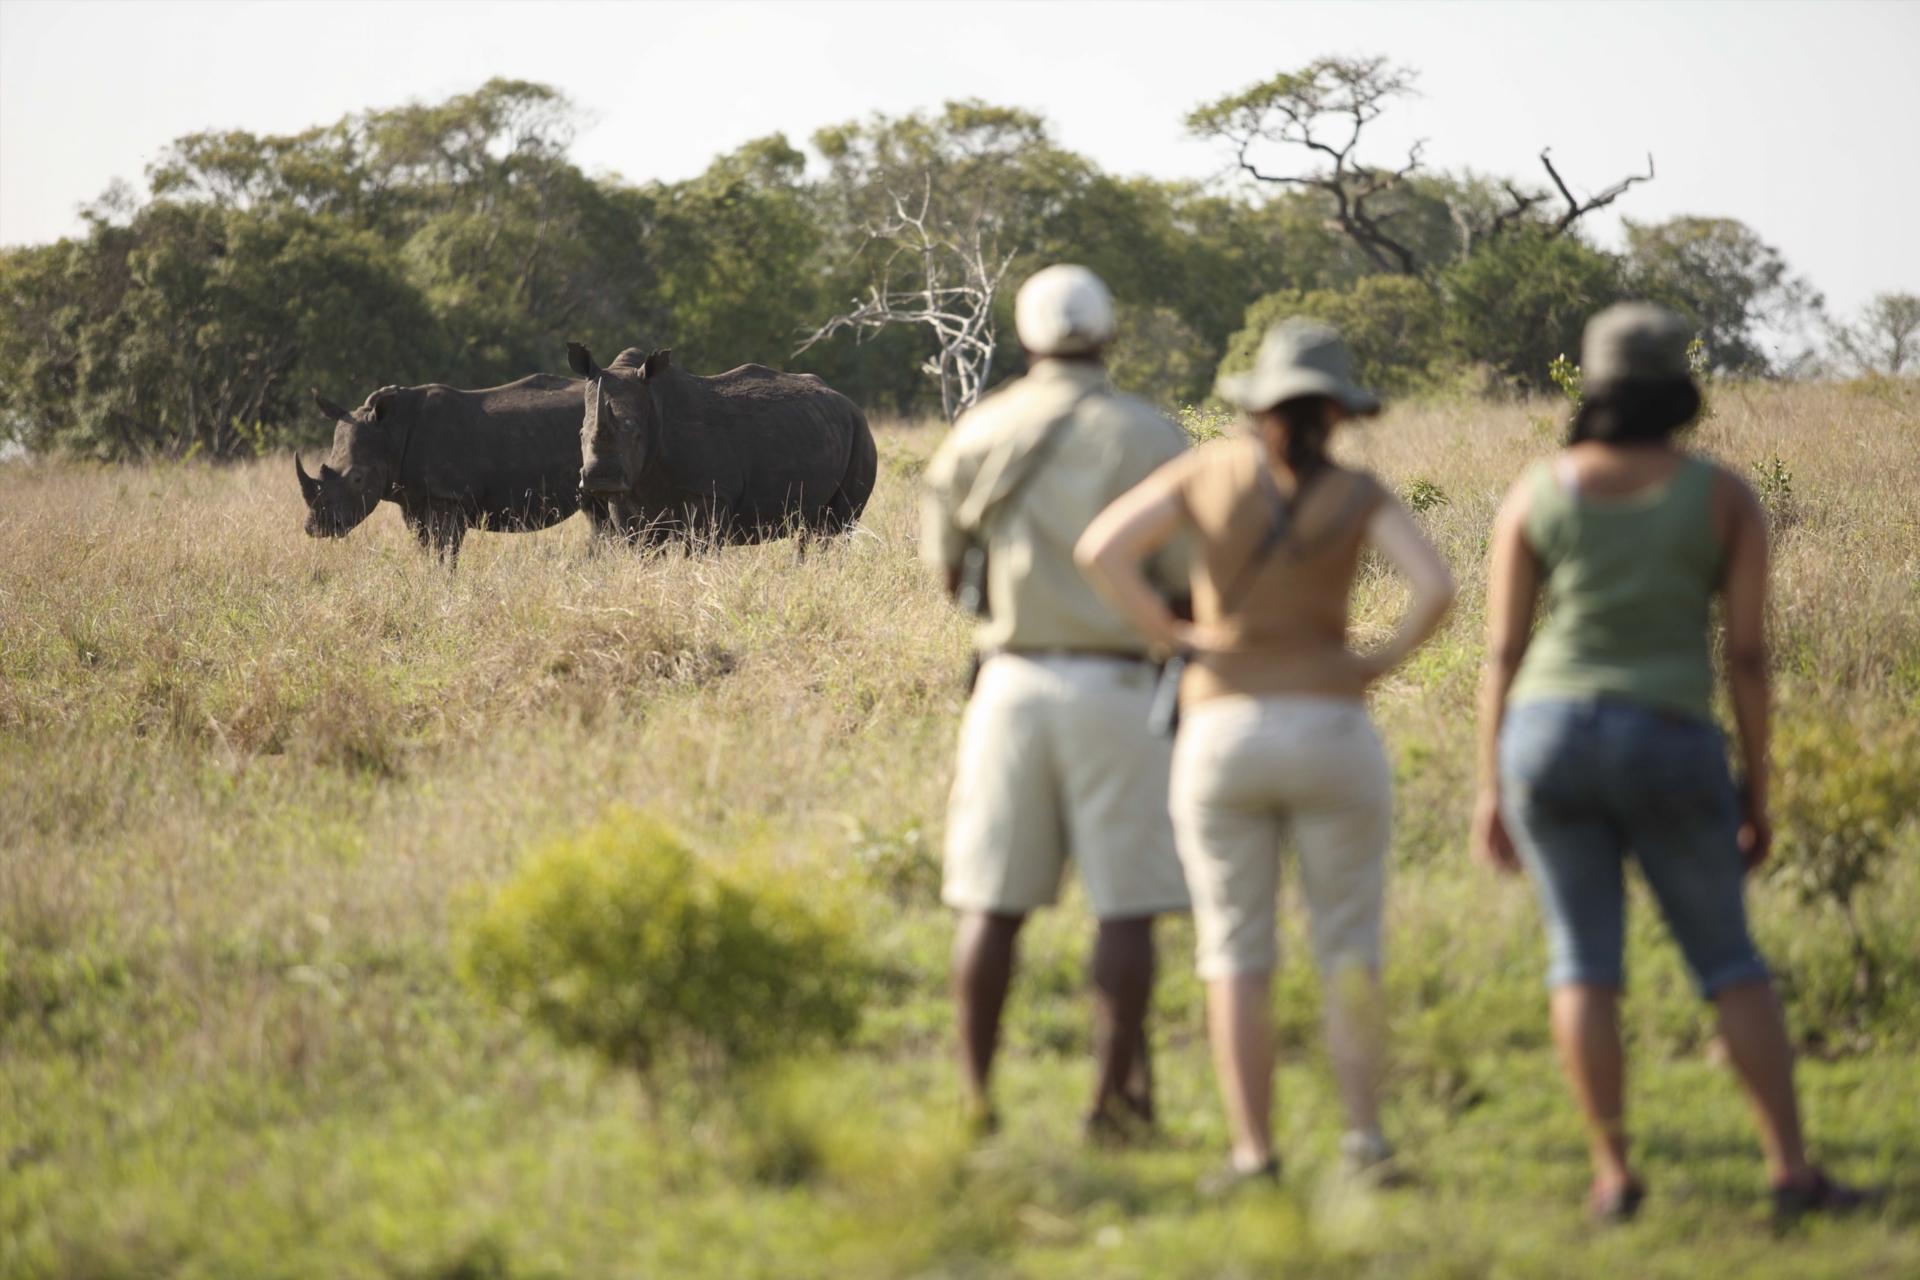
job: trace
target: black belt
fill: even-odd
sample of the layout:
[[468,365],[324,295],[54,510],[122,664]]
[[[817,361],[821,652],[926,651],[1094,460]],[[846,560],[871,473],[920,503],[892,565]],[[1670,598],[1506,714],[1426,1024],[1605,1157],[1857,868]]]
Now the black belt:
[[1144,652],[1107,649],[1045,648],[1004,648],[989,651],[982,655],[983,660],[999,654],[1028,658],[1049,658],[1053,657],[1094,658],[1154,665],[1153,660]]

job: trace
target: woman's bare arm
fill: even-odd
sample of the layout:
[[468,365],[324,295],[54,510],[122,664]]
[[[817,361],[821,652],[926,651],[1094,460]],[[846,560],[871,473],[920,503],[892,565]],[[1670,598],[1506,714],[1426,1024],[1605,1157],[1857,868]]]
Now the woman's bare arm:
[[1472,847],[1476,860],[1510,873],[1520,868],[1517,854],[1500,814],[1498,743],[1507,695],[1529,643],[1539,587],[1539,564],[1523,535],[1530,501],[1524,479],[1511,489],[1496,518],[1489,562],[1487,609],[1487,651],[1480,694],[1478,737],[1478,789],[1473,822]]
[[1369,520],[1365,536],[1408,581],[1413,595],[1412,602],[1386,646],[1364,658],[1370,680],[1394,668],[1434,633],[1453,602],[1455,587],[1449,570],[1401,502],[1389,497]]
[[1724,515],[1726,562],[1722,580],[1726,662],[1746,786],[1741,844],[1749,869],[1761,865],[1770,851],[1771,831],[1768,815],[1770,735],[1770,690],[1765,624],[1769,552],[1766,516],[1751,488],[1730,473],[1720,472],[1716,497]]
[[1171,541],[1187,520],[1177,492],[1153,476],[1118,498],[1091,522],[1075,546],[1075,561],[1093,586],[1146,639],[1169,650],[1193,647],[1192,626],[1179,620],[1149,582],[1142,569],[1143,562]]

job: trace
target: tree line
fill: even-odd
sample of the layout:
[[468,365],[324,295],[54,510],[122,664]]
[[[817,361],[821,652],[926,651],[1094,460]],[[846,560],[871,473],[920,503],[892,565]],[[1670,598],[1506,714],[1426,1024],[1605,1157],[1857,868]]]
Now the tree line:
[[[1378,59],[1327,59],[1194,111],[1186,124],[1250,177],[1241,185],[1116,176],[1059,144],[1039,114],[975,101],[827,127],[810,139],[818,164],[779,133],[744,144],[689,181],[640,183],[584,173],[569,156],[580,116],[555,88],[501,79],[441,103],[371,111],[290,136],[203,132],[176,140],[149,168],[150,198],[118,184],[85,211],[83,235],[0,252],[0,435],[30,449],[101,457],[241,455],[323,439],[331,430],[306,404],[309,386],[349,401],[385,384],[495,385],[537,371],[563,372],[566,339],[601,349],[672,347],[678,364],[708,374],[751,361],[817,373],[874,412],[946,413],[1024,365],[1010,334],[1013,289],[1047,261],[1082,261],[1110,282],[1121,321],[1112,361],[1117,382],[1169,405],[1203,400],[1222,361],[1244,359],[1266,319],[1297,311],[1329,318],[1349,333],[1365,378],[1398,395],[1459,388],[1541,390],[1591,311],[1629,293],[1665,301],[1697,324],[1708,365],[1725,374],[1786,374],[1759,335],[1817,312],[1818,300],[1770,246],[1737,220],[1687,217],[1628,226],[1623,252],[1600,249],[1580,229],[1581,204],[1543,154],[1556,191],[1470,174],[1365,163],[1363,130],[1412,80]],[[974,386],[953,381],[947,331],[912,310],[871,323],[876,290],[894,302],[969,279],[968,252],[995,287],[941,296],[991,357]],[[1262,155],[1299,160],[1299,173],[1274,173]],[[1639,178],[1588,200],[1611,203]],[[1862,350],[1885,335],[1859,330]]]

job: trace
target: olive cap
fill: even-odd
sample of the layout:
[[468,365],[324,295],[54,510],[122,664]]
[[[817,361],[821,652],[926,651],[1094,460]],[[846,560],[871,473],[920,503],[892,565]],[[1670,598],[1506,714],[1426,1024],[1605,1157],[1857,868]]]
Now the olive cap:
[[1664,381],[1689,379],[1691,372],[1688,351],[1692,335],[1685,321],[1671,310],[1646,302],[1624,302],[1608,307],[1590,318],[1584,329],[1581,360],[1583,380],[1587,386],[1626,381]]

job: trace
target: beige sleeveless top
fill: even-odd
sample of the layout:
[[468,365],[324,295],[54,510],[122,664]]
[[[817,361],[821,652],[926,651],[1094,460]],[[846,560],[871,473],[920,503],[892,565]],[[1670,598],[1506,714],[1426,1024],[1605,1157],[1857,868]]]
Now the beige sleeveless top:
[[[1183,706],[1226,695],[1307,694],[1358,699],[1366,688],[1357,658],[1346,646],[1350,598],[1369,521],[1389,495],[1370,474],[1329,465],[1297,496],[1269,470],[1261,444],[1245,438],[1218,441],[1167,464],[1158,474],[1180,502],[1195,534],[1191,574],[1195,619],[1227,636],[1226,650],[1196,655],[1187,668],[1180,695]],[[1274,523],[1276,502],[1287,508],[1286,533],[1259,559],[1255,555]]]

